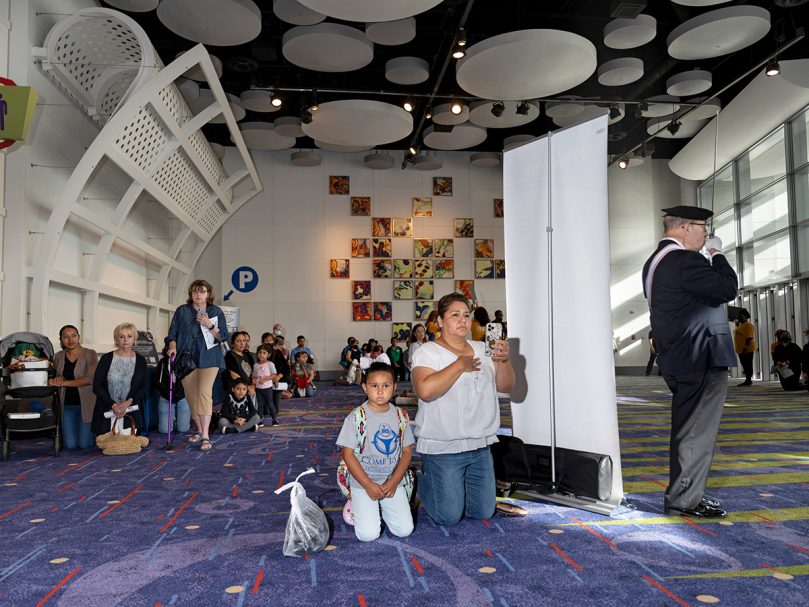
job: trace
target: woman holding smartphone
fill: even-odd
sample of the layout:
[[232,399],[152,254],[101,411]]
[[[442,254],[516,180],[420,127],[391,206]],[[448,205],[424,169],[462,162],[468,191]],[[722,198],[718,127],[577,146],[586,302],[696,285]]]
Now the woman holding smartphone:
[[169,358],[187,351],[196,367],[181,380],[197,430],[188,440],[193,443],[200,443],[201,450],[208,450],[213,447],[209,437],[209,425],[212,414],[212,393],[213,383],[221,369],[225,368],[223,353],[220,344],[227,341],[228,335],[224,314],[221,309],[213,304],[214,295],[212,285],[204,280],[196,280],[189,285],[187,302],[175,310],[165,341]]
[[419,399],[416,420],[417,449],[422,458],[422,473],[419,479],[419,494],[431,518],[439,525],[454,525],[464,517],[484,519],[494,515],[496,503],[494,469],[489,445],[497,441],[496,433],[501,423],[497,392],[509,392],[514,388],[515,374],[509,359],[508,342],[496,340],[490,357],[485,355],[484,343],[466,339],[472,322],[470,309],[465,297],[457,292],[441,297],[437,305],[440,338],[423,345],[414,352],[411,368],[412,382]]

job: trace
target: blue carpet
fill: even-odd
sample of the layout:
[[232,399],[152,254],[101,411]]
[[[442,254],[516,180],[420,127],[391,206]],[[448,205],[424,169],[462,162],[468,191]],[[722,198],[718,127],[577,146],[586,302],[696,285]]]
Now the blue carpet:
[[[724,522],[702,523],[662,515],[662,492],[667,479],[668,391],[658,378],[619,378],[619,407],[625,487],[630,504],[607,517],[517,496],[516,501],[530,512],[528,517],[465,521],[452,528],[437,527],[420,508],[415,533],[402,541],[385,534],[377,543],[361,544],[341,519],[343,500],[333,477],[338,458],[334,443],[344,416],[361,400],[360,388],[323,385],[314,398],[282,402],[281,426],[243,435],[215,435],[215,449],[205,453],[176,439],[176,452],[163,452],[164,437],[153,433],[151,446],[138,455],[106,457],[93,450],[52,455],[47,440],[14,440],[10,461],[0,463],[0,524],[5,542],[0,559],[0,605],[108,607],[115,605],[179,606],[322,605],[516,606],[521,605],[667,606],[712,604],[756,606],[809,604],[809,394],[782,392],[774,383],[730,391],[708,492],[733,512]],[[305,559],[286,558],[281,553],[290,497],[272,492],[310,465],[318,472],[302,479],[309,495],[322,506],[335,527],[328,549]],[[507,404],[503,409],[504,430],[511,424]]]

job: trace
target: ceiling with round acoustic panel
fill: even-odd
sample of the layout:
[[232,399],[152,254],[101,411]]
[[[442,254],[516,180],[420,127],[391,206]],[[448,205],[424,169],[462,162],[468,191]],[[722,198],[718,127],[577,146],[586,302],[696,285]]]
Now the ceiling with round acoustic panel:
[[327,151],[349,153],[362,152],[371,150],[376,146],[368,145],[344,145],[334,144],[322,141],[314,140],[315,145],[319,148]]
[[690,99],[685,103],[702,104],[692,110],[689,106],[684,106],[679,114],[677,119],[682,121],[701,120],[710,119],[714,118],[721,109],[721,101],[717,99],[713,99],[705,101],[706,98],[698,98]]
[[239,125],[243,138],[248,149],[254,150],[275,151],[288,149],[294,146],[296,142],[295,138],[291,137],[286,137],[276,132],[272,123],[264,122],[246,122]]
[[148,12],[154,10],[159,5],[159,0],[107,0],[107,3],[113,7],[122,11],[135,12]]
[[[210,89],[200,87],[198,96],[195,100],[187,101],[189,108],[195,115],[214,103],[215,99]],[[246,114],[244,107],[240,104],[240,99],[234,95],[226,92],[230,107],[235,119],[239,121],[245,118]],[[225,124],[225,117],[220,113],[209,121],[214,124]]]
[[280,111],[282,107],[272,105],[272,94],[269,90],[254,89],[250,89],[240,93],[240,99],[241,103],[246,109],[251,111],[267,113]]
[[469,47],[465,56],[456,63],[456,80],[462,89],[473,95],[489,99],[525,100],[556,95],[584,82],[596,70],[596,47],[586,38],[570,32],[548,29],[514,31],[492,37]]
[[537,138],[533,135],[527,134],[517,134],[504,138],[503,143],[503,149],[507,149],[511,147],[514,147],[527,142],[532,141]]
[[[192,68],[185,72],[184,77],[193,80],[201,82],[206,80],[203,70],[198,66]],[[221,60],[216,56],[209,53],[210,58],[217,76],[219,78],[221,78],[223,71],[223,65]],[[185,53],[178,53],[177,57]]]
[[299,118],[292,116],[281,116],[273,122],[276,132],[283,136],[297,138],[305,135],[301,127],[301,121]]
[[689,20],[672,30],[667,39],[668,51],[672,58],[683,60],[697,60],[722,56],[750,46],[766,35],[770,29],[770,12],[762,7],[744,5],[721,8],[701,14]]
[[539,117],[540,110],[538,102],[534,101],[486,101],[472,102],[469,112],[469,121],[478,126],[489,128],[513,128],[527,124]]
[[557,118],[569,118],[582,113],[584,109],[584,105],[573,99],[569,100],[549,101],[545,103],[545,112],[547,116],[553,120]]
[[[560,127],[564,127],[579,123],[604,114],[608,111],[606,108],[600,107],[593,104],[585,104],[582,111],[576,115],[561,116],[553,119],[554,124]],[[616,121],[620,120],[623,116],[623,111],[619,109],[620,115]]]
[[303,4],[313,10],[334,18],[347,21],[370,22],[391,21],[414,16],[424,12],[440,4],[442,0],[298,0]]
[[423,143],[427,146],[433,149],[446,150],[458,150],[471,148],[483,142],[487,136],[487,132],[485,128],[476,126],[469,123],[452,126],[448,131],[438,131],[435,126],[428,127],[424,130],[423,139]]
[[387,80],[393,83],[401,85],[415,85],[426,81],[429,77],[430,72],[428,62],[423,59],[416,57],[403,56],[394,58],[386,62],[385,67],[385,76]]
[[315,151],[307,151],[292,152],[290,156],[290,160],[294,165],[306,167],[318,166],[322,163],[322,158],[321,154]]
[[709,71],[696,69],[678,73],[667,79],[666,83],[667,91],[669,95],[682,97],[685,96],[697,95],[710,89],[712,85],[712,75]]
[[630,49],[642,46],[653,40],[657,32],[657,20],[649,15],[641,14],[634,18],[618,18],[612,20],[603,27],[603,39],[605,46],[614,49]]
[[287,31],[282,37],[282,51],[285,58],[296,66],[320,72],[341,72],[357,70],[369,64],[374,56],[373,44],[362,31],[352,27],[335,23],[322,23],[310,26],[298,26]]
[[422,154],[414,157],[411,162],[415,169],[423,171],[429,171],[441,169],[443,166],[443,161],[433,154]]
[[498,166],[501,164],[500,155],[493,152],[477,152],[470,155],[470,165],[480,168],[490,168]]
[[451,103],[439,104],[433,108],[433,115],[432,120],[435,124],[448,125],[454,125],[461,124],[468,121],[470,112],[469,106],[465,104],[461,104],[461,110],[458,114],[454,114],[451,109],[452,105]]
[[413,116],[400,107],[383,102],[355,99],[320,103],[319,109],[315,112],[311,123],[302,125],[303,132],[312,139],[343,146],[375,146],[390,143],[407,137],[413,131]]
[[252,0],[162,0],[157,8],[157,17],[169,30],[186,39],[212,46],[231,46],[244,44],[253,40],[260,34],[262,27],[261,11]]
[[642,60],[634,57],[625,57],[608,61],[602,64],[598,68],[598,82],[605,86],[622,86],[639,80],[644,75],[644,65]]
[[641,110],[642,116],[647,118],[667,116],[676,112],[680,107],[679,102],[679,98],[667,95],[658,95],[648,99],[647,104],[647,108]]
[[725,4],[731,0],[670,0],[673,2],[680,5],[694,7],[704,7],[716,5],[721,4]]
[[413,40],[416,36],[416,20],[412,17],[391,21],[386,21],[366,24],[365,29],[366,36],[374,43],[389,46],[393,46],[405,44]]
[[313,25],[322,22],[327,16],[310,9],[303,5],[297,0],[273,0],[273,12],[278,18],[287,23],[294,25]]
[[375,170],[386,170],[394,167],[395,161],[393,156],[386,154],[369,154],[364,157],[364,165],[368,168]]

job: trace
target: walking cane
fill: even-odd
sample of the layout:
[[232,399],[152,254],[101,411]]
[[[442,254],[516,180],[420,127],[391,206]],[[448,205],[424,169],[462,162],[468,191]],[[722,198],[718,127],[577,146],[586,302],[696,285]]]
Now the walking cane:
[[173,364],[174,358],[174,354],[172,353],[169,358],[168,364],[169,378],[169,401],[167,427],[167,441],[163,450],[170,452],[174,451],[171,441],[171,434],[173,423],[173,414],[172,409],[173,395],[174,373]]

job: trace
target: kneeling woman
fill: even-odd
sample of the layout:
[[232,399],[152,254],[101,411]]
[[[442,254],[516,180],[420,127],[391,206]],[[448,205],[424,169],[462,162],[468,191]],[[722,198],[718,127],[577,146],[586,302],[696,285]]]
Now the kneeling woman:
[[417,449],[422,459],[422,474],[419,479],[419,494],[429,515],[439,525],[455,525],[464,516],[483,520],[495,514],[496,494],[493,464],[489,445],[495,442],[500,423],[498,392],[511,392],[515,382],[515,374],[510,361],[507,341],[500,340],[495,343],[491,356],[486,356],[484,343],[466,340],[471,324],[471,313],[465,297],[457,292],[441,297],[437,307],[440,338],[423,345],[414,352],[411,367],[412,382],[419,399],[416,420]]

